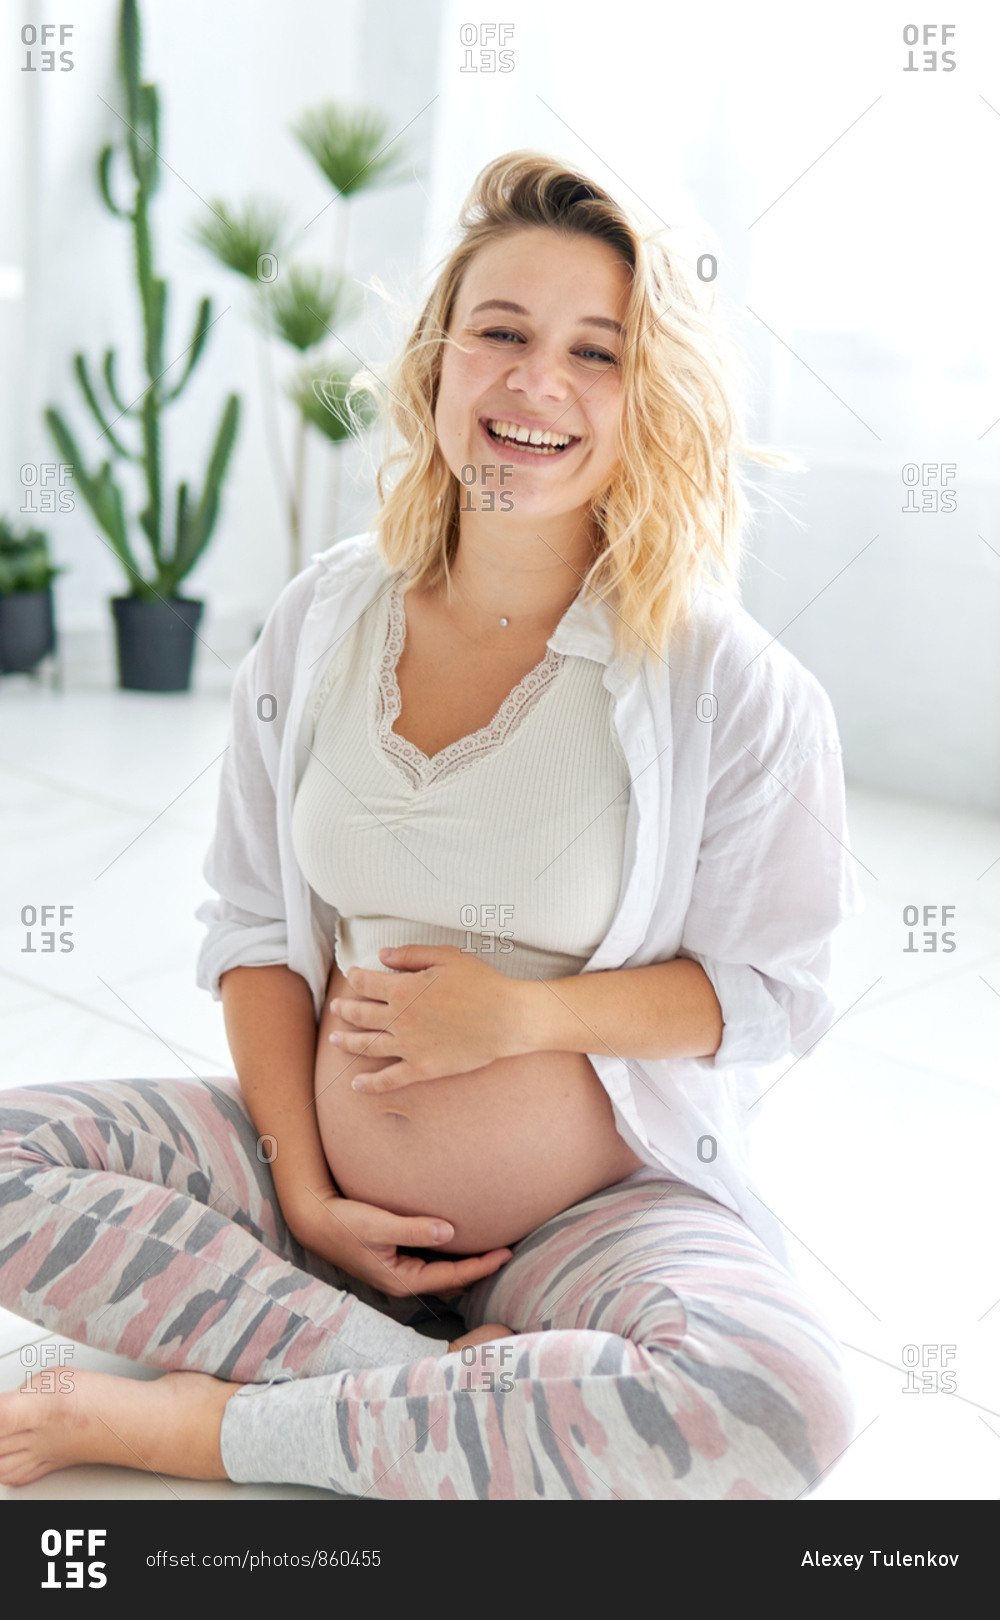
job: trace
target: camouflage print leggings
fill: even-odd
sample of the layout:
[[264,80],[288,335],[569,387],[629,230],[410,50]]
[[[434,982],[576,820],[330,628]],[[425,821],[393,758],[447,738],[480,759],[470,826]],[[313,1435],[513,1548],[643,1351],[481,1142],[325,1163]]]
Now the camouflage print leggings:
[[[456,1300],[390,1299],[298,1246],[287,1229],[235,1080],[205,1082],[134,1080],[32,1087],[0,1094],[0,1305],[52,1332],[165,1369],[196,1369],[245,1384],[226,1406],[221,1438],[224,1465],[233,1481],[309,1484],[356,1496],[420,1499],[789,1499],[808,1495],[853,1436],[853,1405],[836,1340],[795,1281],[736,1215],[699,1191],[646,1169],[566,1210],[516,1245],[511,1261]],[[508,1324],[517,1336],[458,1354],[441,1353],[440,1342],[491,1320]],[[372,1357],[396,1333],[425,1352]]]

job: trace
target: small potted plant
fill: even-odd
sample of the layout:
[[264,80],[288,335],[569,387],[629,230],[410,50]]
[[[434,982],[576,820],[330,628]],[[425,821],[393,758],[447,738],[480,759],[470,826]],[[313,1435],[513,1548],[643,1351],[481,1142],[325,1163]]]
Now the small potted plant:
[[[180,594],[181,583],[198,563],[212,535],[219,509],[221,490],[239,424],[239,398],[233,393],[224,405],[198,494],[182,480],[173,495],[164,485],[163,415],[186,387],[204,351],[213,321],[210,299],[201,300],[188,347],[171,362],[167,339],[168,282],[156,274],[149,207],[161,179],[159,102],[156,87],[141,80],[139,15],[135,0],[122,0],[119,29],[119,64],[124,110],[119,150],[133,179],[131,194],[124,206],[114,199],[112,184],[115,148],[104,146],[97,161],[97,180],[106,208],[131,226],[137,289],[142,316],[144,384],[139,392],[120,381],[115,350],[105,351],[99,383],[84,354],[75,355],[74,368],[83,400],[100,428],[103,462],[96,468],[86,466],[74,435],[60,411],[49,407],[44,416],[63,460],[72,467],[75,484],[125,570],[130,594],[112,599],[122,688],[161,692],[186,690],[190,682],[194,642],[204,603]],[[145,500],[134,521],[127,513],[124,486],[114,475],[120,467],[136,475]],[[133,546],[138,539],[149,558],[145,566]]]
[[51,581],[60,570],[51,564],[45,532],[27,527],[17,528],[5,518],[0,518],[0,674],[28,672],[55,649],[55,630]]

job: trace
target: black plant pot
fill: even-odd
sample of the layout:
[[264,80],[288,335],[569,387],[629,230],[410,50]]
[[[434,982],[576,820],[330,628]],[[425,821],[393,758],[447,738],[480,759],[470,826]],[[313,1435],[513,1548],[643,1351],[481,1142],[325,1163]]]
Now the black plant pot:
[[31,670],[47,655],[55,650],[55,630],[51,586],[43,590],[27,592],[16,592],[0,598],[0,673],[26,672]]
[[195,635],[204,605],[200,600],[181,598],[150,602],[137,597],[112,598],[112,607],[116,626],[119,684],[123,689],[158,692],[187,691],[190,685]]

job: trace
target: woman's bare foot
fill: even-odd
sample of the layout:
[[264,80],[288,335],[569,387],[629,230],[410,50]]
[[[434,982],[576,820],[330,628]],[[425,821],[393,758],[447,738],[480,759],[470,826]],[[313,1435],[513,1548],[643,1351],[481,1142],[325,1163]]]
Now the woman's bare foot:
[[[71,1388],[51,1388],[51,1374],[35,1374],[17,1390],[0,1395],[0,1486],[25,1486],[56,1469],[87,1463],[111,1464],[187,1479],[227,1480],[218,1441],[225,1404],[242,1385],[197,1372],[172,1372],[150,1381],[73,1369]],[[451,1352],[512,1335],[503,1324],[485,1324],[448,1345]]]
[[54,1469],[85,1463],[107,1463],[191,1479],[226,1480],[218,1443],[225,1403],[242,1386],[196,1372],[170,1372],[154,1380],[140,1380],[73,1369],[71,1388],[52,1390],[51,1375],[36,1374],[15,1391],[0,1395],[0,1485],[26,1486]]

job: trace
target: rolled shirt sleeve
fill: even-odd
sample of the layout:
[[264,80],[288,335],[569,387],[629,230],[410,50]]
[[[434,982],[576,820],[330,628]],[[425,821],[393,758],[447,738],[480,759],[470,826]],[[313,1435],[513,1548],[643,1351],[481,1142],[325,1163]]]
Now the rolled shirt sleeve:
[[229,741],[222,768],[215,830],[202,873],[217,895],[200,905],[195,916],[208,927],[197,961],[196,982],[219,1000],[219,978],[234,965],[274,965],[287,961],[288,940],[276,834],[276,802],[274,784],[261,748],[261,722],[257,716],[256,648],[241,664],[234,683]]
[[800,741],[802,725],[785,724],[777,736],[734,747],[733,761],[709,795],[692,896],[679,953],[699,962],[716,991],[724,1023],[722,1043],[708,1065],[717,1068],[768,1064],[789,1055],[802,1056],[831,1028],[837,1009],[828,991],[834,932],[840,923],[863,908],[847,827],[842,757],[827,694],[810,678],[799,694],[819,724],[811,753]]
[[219,979],[230,967],[280,965],[289,961],[287,889],[280,856],[277,808],[278,774],[284,728],[289,709],[299,627],[312,595],[317,570],[314,565],[295,578],[279,597],[257,641],[239,667],[233,685],[228,746],[222,766],[215,830],[202,871],[216,896],[200,905],[195,915],[208,929],[197,960],[196,983],[220,1000]]

